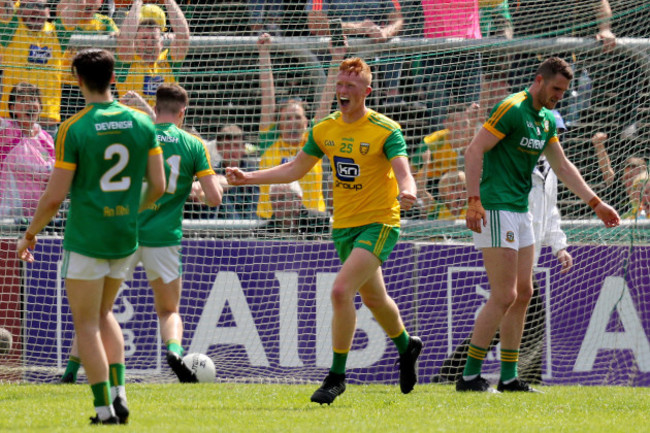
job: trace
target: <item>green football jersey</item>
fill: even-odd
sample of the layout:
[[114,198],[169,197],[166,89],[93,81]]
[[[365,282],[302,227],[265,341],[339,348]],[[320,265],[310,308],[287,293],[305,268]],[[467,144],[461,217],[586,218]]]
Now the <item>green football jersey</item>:
[[137,220],[142,184],[146,171],[149,155],[162,152],[157,142],[153,122],[144,114],[114,101],[91,104],[61,124],[56,137],[56,154],[55,167],[75,171],[70,191],[70,207],[67,219],[63,245],[64,249],[87,256],[104,259],[118,259],[132,254],[137,248]]
[[170,123],[164,123],[155,125],[158,140],[162,148],[167,182],[166,190],[162,197],[157,201],[152,209],[147,209],[141,213],[138,220],[139,226],[139,242],[141,246],[156,247],[181,245],[183,211],[184,205],[191,191],[194,176],[200,177],[215,174],[211,166],[208,151],[201,139],[182,130]]
[[509,96],[494,107],[489,118],[483,126],[501,140],[491,150],[485,153],[480,187],[481,201],[486,210],[504,210],[516,212],[528,212],[528,197],[532,184],[531,176],[537,161],[548,143],[558,140],[554,115],[549,109],[536,110],[533,106],[531,94],[527,90]]

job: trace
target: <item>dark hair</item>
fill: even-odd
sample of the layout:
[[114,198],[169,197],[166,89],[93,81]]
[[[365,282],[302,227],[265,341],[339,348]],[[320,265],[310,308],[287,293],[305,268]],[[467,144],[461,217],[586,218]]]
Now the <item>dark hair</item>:
[[101,93],[105,92],[110,86],[113,75],[115,61],[113,56],[108,50],[94,48],[80,50],[75,56],[72,62],[72,73],[80,78],[91,92]]
[[188,105],[189,99],[186,90],[176,83],[163,83],[156,89],[156,108],[160,113],[177,114]]
[[545,80],[550,79],[554,77],[558,74],[562,75],[569,80],[572,80],[574,76],[573,71],[571,67],[566,61],[561,58],[557,57],[550,57],[543,62],[537,69],[536,75],[541,75]]
[[38,87],[32,84],[24,82],[20,82],[15,86],[11,90],[8,101],[9,112],[11,119],[15,119],[15,112],[13,108],[18,97],[19,96],[31,96],[37,98],[40,104],[42,105],[41,95]]

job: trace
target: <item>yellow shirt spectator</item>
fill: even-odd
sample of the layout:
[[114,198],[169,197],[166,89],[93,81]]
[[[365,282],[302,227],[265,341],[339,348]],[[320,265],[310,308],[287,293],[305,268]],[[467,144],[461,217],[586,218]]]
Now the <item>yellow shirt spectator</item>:
[[[26,14],[18,8],[14,15],[7,21],[0,21],[0,43],[2,47],[2,85],[3,89],[0,110],[3,116],[8,117],[7,108],[9,90],[22,81],[37,86],[41,92],[43,107],[41,115],[41,120],[48,124],[60,122],[62,52],[60,43],[54,24],[45,20],[46,16],[38,15],[42,20],[42,26],[32,18],[28,27],[20,16]],[[46,3],[29,3],[27,9],[31,14],[42,13],[40,7]]]
[[[266,149],[262,155],[260,162],[260,169],[270,168],[288,161],[294,158],[307,140],[308,135],[307,131],[304,135],[303,141],[297,145],[291,145],[282,140],[276,130],[274,124],[271,129],[260,133],[260,142],[264,142],[276,138],[272,145]],[[303,194],[302,201],[304,206],[309,209],[316,210],[324,212],[326,208],[322,190],[323,174],[321,160],[299,181]],[[258,216],[262,218],[270,218],[273,214],[269,194],[270,185],[260,185],[259,201],[257,211]]]
[[168,58],[169,54],[169,50],[163,50],[154,64],[150,65],[146,63],[137,55],[132,63],[119,63],[116,66],[117,83],[116,84],[119,96],[121,97],[127,92],[131,90],[138,92],[147,102],[151,107],[155,107],[155,97],[157,88],[163,83],[172,83],[176,82],[175,73],[181,65],[174,63]]

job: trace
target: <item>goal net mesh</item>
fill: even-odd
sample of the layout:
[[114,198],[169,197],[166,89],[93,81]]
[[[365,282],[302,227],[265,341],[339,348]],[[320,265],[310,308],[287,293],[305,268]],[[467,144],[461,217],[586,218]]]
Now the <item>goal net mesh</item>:
[[[0,61],[2,65],[0,236],[0,381],[57,382],[66,364],[74,331],[61,271],[62,245],[68,202],[39,236],[32,265],[16,259],[16,240],[29,224],[53,166],[52,140],[59,124],[85,105],[69,69],[71,56],[82,46],[104,47],[115,53],[118,65],[114,97],[133,105],[129,90],[151,101],[160,82],[176,81],[188,91],[190,103],[182,126],[204,140],[217,174],[234,165],[250,170],[289,161],[298,153],[310,124],[339,107],[332,87],[326,85],[333,56],[360,56],[373,68],[373,84],[366,105],[400,123],[419,190],[417,206],[403,214],[400,241],[382,268],[387,290],[400,309],[408,333],[422,337],[424,347],[418,366],[420,383],[451,381],[461,370],[474,320],[490,293],[482,258],[464,224],[464,150],[498,101],[531,85],[540,62],[555,55],[569,61],[576,75],[557,110],[564,126],[559,136],[565,152],[597,194],[625,217],[620,227],[606,230],[591,209],[558,181],[557,207],[562,220],[552,222],[543,233],[563,231],[574,266],[564,274],[556,257],[557,239],[544,238],[534,274],[536,293],[527,316],[519,367],[522,378],[548,384],[650,386],[650,237],[648,168],[650,129],[650,4],[637,1],[446,0],[338,1],[327,0],[165,1],[145,4],[141,17],[130,16],[132,1],[104,1],[97,11],[81,11],[76,1],[25,0],[21,2],[0,1]],[[188,198],[183,220],[181,316],[184,322],[183,346],[187,352],[207,353],[216,365],[217,381],[317,382],[324,377],[332,361],[330,288],[341,265],[329,235],[333,188],[342,187],[326,158],[291,190],[272,203],[269,187],[226,188],[222,204],[214,209]],[[113,310],[124,331],[128,380],[168,383],[177,380],[166,364],[152,290],[140,266],[123,284]],[[398,383],[397,350],[357,295],[357,330],[347,363],[350,383]],[[495,340],[485,361],[484,375],[498,378],[500,345]],[[27,96],[11,94],[22,81],[39,87],[41,103],[33,109]],[[150,45],[135,26],[145,18],[159,28],[149,33],[161,47]],[[347,49],[337,48],[344,33]],[[299,215],[277,211],[298,208]]]

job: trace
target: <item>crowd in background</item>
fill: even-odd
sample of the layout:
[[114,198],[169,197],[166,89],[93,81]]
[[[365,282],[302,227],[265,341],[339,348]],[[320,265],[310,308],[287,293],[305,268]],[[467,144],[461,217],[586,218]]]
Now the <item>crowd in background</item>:
[[[110,36],[115,39],[116,77],[115,92],[122,103],[141,109],[154,118],[152,105],[157,87],[164,82],[184,82],[191,37],[226,33],[258,36],[257,47],[261,101],[255,125],[226,122],[215,126],[216,132],[204,137],[215,171],[222,174],[227,166],[237,166],[245,170],[275,166],[294,157],[305,142],[311,126],[336,108],[333,83],[329,80],[316,96],[292,92],[285,100],[278,95],[271,48],[275,37],[332,37],[328,53],[318,53],[321,63],[334,65],[350,53],[340,37],[367,39],[374,44],[386,44],[393,38],[460,38],[465,39],[575,36],[594,37],[602,42],[602,49],[592,53],[558,53],[573,62],[577,77],[575,87],[556,113],[568,153],[581,152],[589,157],[575,160],[579,167],[625,218],[644,218],[650,211],[650,187],[647,164],[648,152],[639,142],[639,124],[633,95],[616,95],[624,109],[604,112],[595,109],[597,97],[612,92],[612,86],[627,84],[612,78],[611,65],[589,70],[588,64],[610,65],[618,36],[648,36],[634,33],[649,25],[642,19],[648,8],[613,19],[612,9],[626,2],[599,0],[579,2],[557,0],[544,2],[554,19],[539,21],[540,2],[496,0],[419,1],[281,0],[215,3],[206,1],[162,0],[156,3],[126,0],[21,0],[0,0],[0,54],[3,67],[0,130],[0,218],[30,219],[54,163],[54,138],[59,124],[83,106],[69,63],[78,48],[69,44],[73,34]],[[464,219],[464,150],[495,104],[513,92],[523,90],[539,60],[538,56],[522,53],[464,51],[402,56],[382,50],[371,62],[375,67],[374,107],[401,122],[411,148],[410,158],[419,189],[418,207],[402,217],[435,220]],[[222,204],[215,211],[190,200],[186,207],[186,219],[265,219],[258,233],[312,235],[319,230],[325,233],[331,207],[331,167],[326,159],[299,183],[285,188],[241,186],[226,188]],[[577,218],[587,214],[587,208],[575,212],[568,206],[562,210]],[[410,127],[412,118],[424,118],[417,128]],[[315,98],[311,108],[306,102],[307,96]]]

